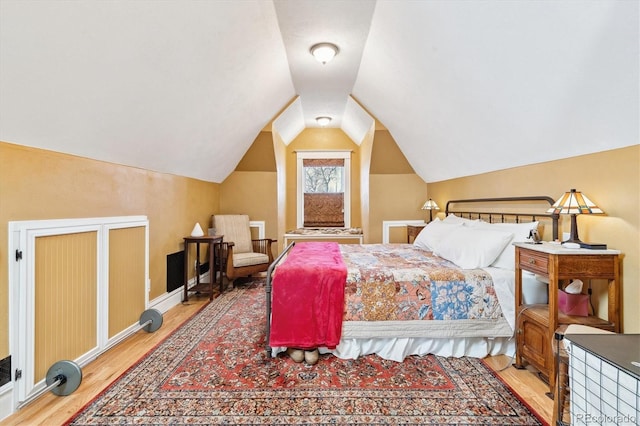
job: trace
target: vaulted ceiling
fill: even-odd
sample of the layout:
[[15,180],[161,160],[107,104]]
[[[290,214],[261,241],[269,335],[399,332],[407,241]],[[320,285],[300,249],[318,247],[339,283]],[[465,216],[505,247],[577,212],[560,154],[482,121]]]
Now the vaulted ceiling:
[[[307,127],[314,127],[316,115],[332,116],[331,127],[341,127],[355,142],[375,118],[388,129],[418,175],[427,182],[436,181],[639,144],[639,2],[635,1],[369,0],[252,0],[236,1],[156,0],[62,1],[0,0],[0,140],[221,183],[234,169],[261,130],[271,123],[287,142]],[[334,60],[323,65],[310,56],[309,47],[318,42],[332,42],[341,49]]]

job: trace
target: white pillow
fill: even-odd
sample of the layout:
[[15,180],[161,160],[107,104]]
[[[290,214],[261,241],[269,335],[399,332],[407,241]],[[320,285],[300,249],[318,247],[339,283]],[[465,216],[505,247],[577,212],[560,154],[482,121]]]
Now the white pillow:
[[417,247],[427,250],[433,251],[438,242],[450,232],[454,229],[463,225],[461,224],[449,224],[437,218],[425,226],[415,239],[413,244]]
[[488,225],[494,229],[510,232],[514,234],[514,242],[522,242],[527,241],[531,229],[537,229],[539,222],[535,221],[536,222],[514,223],[492,223],[490,224],[485,222],[482,226]]
[[515,269],[515,248],[512,244],[515,242],[523,242],[528,240],[531,229],[537,229],[539,222],[535,221],[536,222],[518,223],[483,223],[480,226],[486,229],[491,229],[510,232],[513,233],[513,237],[502,252],[490,266],[513,270]]
[[444,223],[453,224],[464,224],[469,226],[473,226],[477,224],[483,222],[479,219],[474,220],[461,217],[456,215],[452,213],[450,213],[443,221]]
[[454,229],[444,238],[437,242],[437,246],[434,250],[434,253],[454,263],[464,269],[473,269],[485,267],[491,265],[513,237],[512,233],[503,231],[461,226]]

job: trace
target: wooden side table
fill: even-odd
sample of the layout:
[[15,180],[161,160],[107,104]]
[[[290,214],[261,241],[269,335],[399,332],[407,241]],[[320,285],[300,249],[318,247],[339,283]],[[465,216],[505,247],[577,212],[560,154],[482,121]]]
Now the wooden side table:
[[[184,293],[183,302],[188,302],[188,292],[193,292],[208,293],[211,301],[213,298],[213,284],[216,280],[216,276],[215,245],[223,242],[223,236],[219,235],[214,236],[190,237],[184,237],[184,248],[185,252],[184,257]],[[209,282],[200,282],[200,244],[208,244],[209,252]],[[196,244],[196,284],[191,288],[188,287],[189,256],[189,244]],[[223,290],[223,281],[221,272],[219,283],[221,294]]]
[[[515,304],[517,319],[515,368],[522,368],[524,359],[547,377],[549,384],[549,396],[553,396],[556,377],[556,368],[552,346],[554,334],[560,325],[569,324],[582,324],[618,333],[622,331],[620,312],[620,283],[619,250],[568,249],[558,244],[545,243],[539,244],[515,243],[516,249],[515,268]],[[595,316],[571,316],[558,312],[558,292],[560,281],[571,279],[603,279],[608,281],[608,319],[604,320]],[[548,305],[524,305],[522,294],[522,270],[533,272],[549,279],[548,294]]]
[[407,227],[407,243],[411,243],[411,237],[414,240],[426,225],[412,225],[408,224]]

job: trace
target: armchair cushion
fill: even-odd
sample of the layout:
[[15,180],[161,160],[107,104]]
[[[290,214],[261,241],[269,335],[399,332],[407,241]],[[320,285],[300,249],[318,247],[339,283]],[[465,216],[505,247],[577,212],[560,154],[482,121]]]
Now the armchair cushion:
[[233,267],[236,268],[246,266],[251,266],[266,263],[264,264],[269,264],[269,257],[267,254],[259,253],[234,253],[233,258]]

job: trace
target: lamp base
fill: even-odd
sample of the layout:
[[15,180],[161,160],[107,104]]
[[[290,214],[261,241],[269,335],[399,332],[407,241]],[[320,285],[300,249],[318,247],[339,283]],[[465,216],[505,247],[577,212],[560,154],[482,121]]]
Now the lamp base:
[[590,243],[584,242],[578,239],[571,239],[571,238],[567,240],[562,242],[562,244],[568,243],[572,244],[576,244],[574,246],[576,249],[578,245],[581,248],[589,249],[606,250],[607,248],[607,244],[601,243]]
[[576,219],[577,214],[571,214],[571,230],[570,234],[569,239],[562,243],[572,243],[579,244],[580,248],[593,249],[606,249],[608,245],[601,243],[587,243],[583,242],[579,239],[578,234]]

